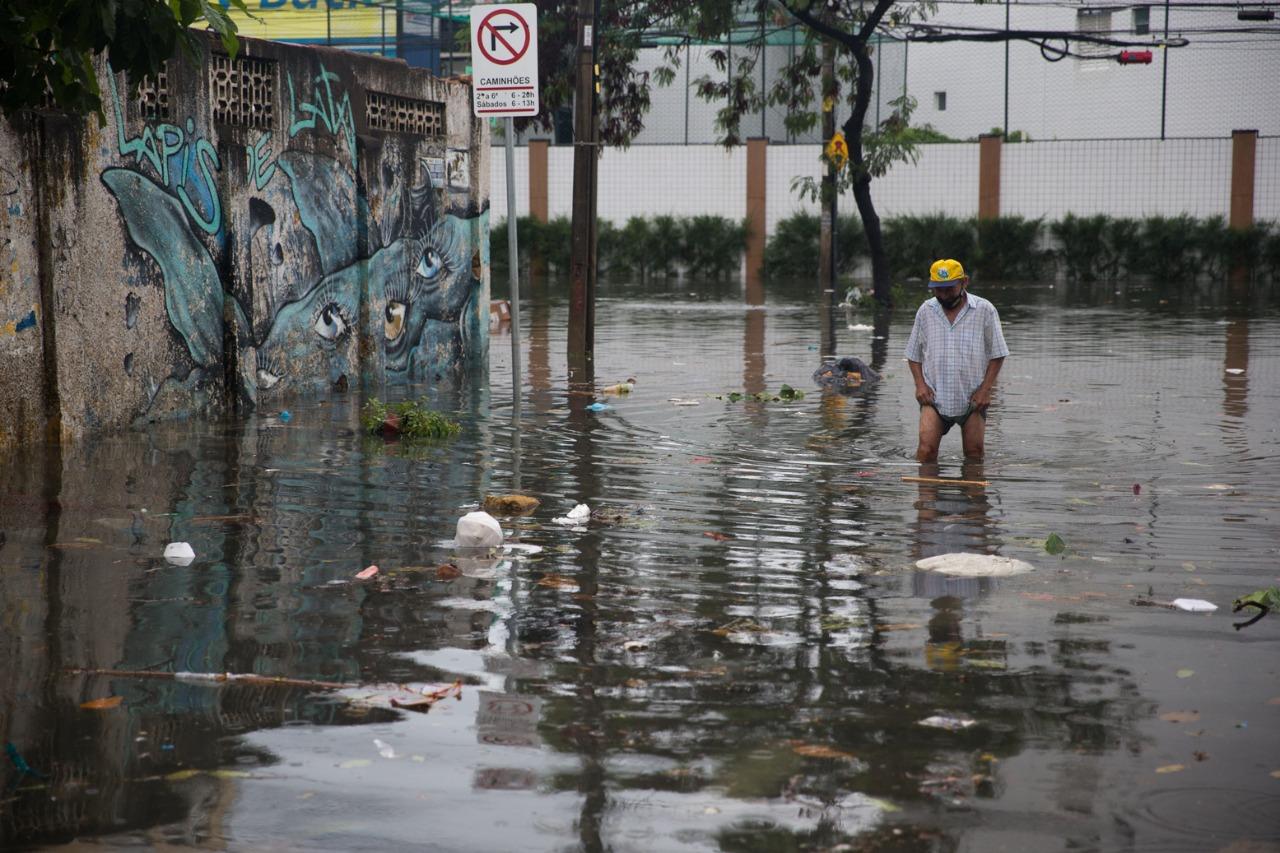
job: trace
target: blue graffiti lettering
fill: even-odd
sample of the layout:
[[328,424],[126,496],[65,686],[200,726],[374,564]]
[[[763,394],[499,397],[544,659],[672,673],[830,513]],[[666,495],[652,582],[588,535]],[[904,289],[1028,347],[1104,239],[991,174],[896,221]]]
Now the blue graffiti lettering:
[[[345,139],[354,167],[356,155],[354,122],[349,96],[344,93],[340,100],[335,99],[332,89],[332,82],[339,79],[335,73],[327,71],[322,63],[320,72],[314,79],[313,96],[315,102],[297,101],[291,74],[287,75],[290,120],[289,137],[293,138],[302,130],[316,128],[318,118],[331,135],[341,133]],[[300,112],[310,117],[296,118]]]
[[293,4],[295,8],[300,9],[316,8],[316,0],[293,0]]
[[272,178],[277,167],[271,148],[266,144],[271,140],[272,132],[264,132],[253,145],[249,145],[246,150],[248,159],[249,173],[257,190],[261,191]]
[[[123,157],[133,157],[138,164],[150,163],[164,186],[176,192],[188,215],[205,233],[216,234],[221,228],[221,210],[214,175],[222,167],[215,148],[208,140],[196,137],[194,120],[188,118],[185,129],[171,124],[145,125],[138,137],[127,137],[121,104],[112,69],[108,65],[108,78],[117,130],[117,151]],[[193,192],[209,212],[207,217],[192,200],[187,188],[189,181],[198,177]],[[191,168],[193,157],[199,167],[199,175]]]

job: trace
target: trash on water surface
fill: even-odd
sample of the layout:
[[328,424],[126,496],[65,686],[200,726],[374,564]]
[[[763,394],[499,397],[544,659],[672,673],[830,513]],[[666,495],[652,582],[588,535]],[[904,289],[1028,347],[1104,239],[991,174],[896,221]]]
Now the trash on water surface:
[[919,560],[915,565],[920,569],[960,577],[1003,577],[1017,575],[1032,571],[1034,567],[1030,564],[1013,558],[991,555],[964,553],[949,553]]
[[503,543],[503,536],[500,524],[485,511],[473,511],[458,519],[455,536],[455,545],[464,548],[486,548],[501,547]]
[[1226,368],[1225,372],[1232,375],[1239,375],[1245,373],[1244,369],[1240,368]]
[[1191,612],[1211,612],[1218,609],[1217,605],[1207,601],[1198,599],[1182,598],[1177,598],[1172,601],[1173,606],[1180,610]]
[[616,384],[604,387],[601,391],[606,394],[619,395],[629,394],[634,388],[637,380],[634,378],[628,378],[625,382],[621,382]]
[[291,412],[287,410],[284,410],[279,413],[278,417],[281,422],[288,423],[292,418]]
[[117,695],[87,701],[80,704],[79,708],[90,710],[104,710],[117,707],[123,702],[123,697]]
[[504,495],[487,495],[483,501],[483,507],[486,512],[508,515],[522,515],[531,512],[539,506],[540,501],[532,497],[516,494],[508,494]]
[[1063,539],[1056,532],[1050,534],[1045,541],[1044,545],[1045,551],[1052,555],[1057,555],[1063,553],[1066,549],[1066,545]]
[[553,523],[569,526],[582,526],[587,524],[590,519],[591,512],[589,506],[583,503],[579,503],[563,517],[558,517],[553,519]]
[[355,578],[359,580],[364,580],[369,579],[377,575],[379,571],[378,565],[371,565],[356,574]]
[[668,402],[670,402],[676,406],[697,406],[701,404],[699,400],[679,398],[668,398]]
[[381,757],[388,759],[395,759],[397,756],[393,747],[380,739],[376,738],[372,740]]
[[607,404],[596,402],[590,404],[586,407],[588,411],[597,412],[605,411],[611,408]]
[[186,542],[174,542],[167,545],[164,552],[164,558],[172,564],[182,566],[188,565],[195,559],[195,553],[192,547]]
[[919,725],[953,731],[960,731],[976,725],[976,721],[970,718],[957,716],[935,715],[918,721]]

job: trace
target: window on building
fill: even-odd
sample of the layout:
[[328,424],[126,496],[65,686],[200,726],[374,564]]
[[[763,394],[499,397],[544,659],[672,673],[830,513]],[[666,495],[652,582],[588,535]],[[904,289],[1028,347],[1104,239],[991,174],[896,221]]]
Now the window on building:
[[938,111],[945,111],[947,107],[947,93],[944,91],[934,91],[934,96],[935,106]]
[[[1112,12],[1108,9],[1096,9],[1084,8],[1077,10],[1077,33],[1082,35],[1109,36],[1112,30]],[[1072,49],[1082,57],[1108,56],[1116,52],[1117,47],[1086,41],[1079,41],[1072,45]],[[1099,66],[1096,62],[1082,63],[1082,67]]]
[[1137,35],[1144,35],[1150,33],[1150,6],[1137,6],[1132,9],[1133,23],[1133,32]]

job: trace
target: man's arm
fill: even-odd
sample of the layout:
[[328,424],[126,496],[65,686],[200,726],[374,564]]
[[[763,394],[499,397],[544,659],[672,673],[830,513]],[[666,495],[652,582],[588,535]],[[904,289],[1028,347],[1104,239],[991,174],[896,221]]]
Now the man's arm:
[[971,396],[971,402],[978,411],[985,413],[990,404],[992,391],[1005,357],[1000,357],[989,360],[982,383]]
[[908,359],[908,364],[915,383],[915,396],[917,400],[922,406],[932,404],[935,400],[934,391],[926,383],[923,376],[921,363]]

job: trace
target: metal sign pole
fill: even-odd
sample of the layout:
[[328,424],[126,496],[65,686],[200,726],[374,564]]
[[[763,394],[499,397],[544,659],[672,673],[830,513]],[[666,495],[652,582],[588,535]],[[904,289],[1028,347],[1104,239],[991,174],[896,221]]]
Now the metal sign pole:
[[516,200],[514,182],[514,130],[512,116],[505,116],[505,147],[508,243],[508,260],[510,281],[512,366],[513,417],[518,423],[521,407],[521,369],[519,265],[517,230]]

